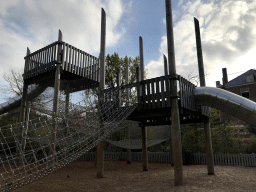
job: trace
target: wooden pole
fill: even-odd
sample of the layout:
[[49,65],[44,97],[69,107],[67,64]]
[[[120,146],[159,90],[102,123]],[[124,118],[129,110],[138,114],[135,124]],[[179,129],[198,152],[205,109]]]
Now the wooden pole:
[[[177,89],[177,80],[173,79],[170,82],[171,101],[172,105],[171,104],[172,132],[172,142],[173,156],[174,170],[175,182],[174,180],[175,185],[183,185],[183,165],[182,156],[181,139],[180,126],[179,111]],[[166,11],[166,16],[167,36],[168,54],[169,74],[172,75],[176,75],[175,55],[174,46],[173,28],[172,17],[172,11],[171,0],[167,0],[165,1]]]
[[[68,89],[70,88],[68,86],[67,89],[65,92],[66,97],[65,100],[65,114],[68,118],[69,114],[69,105],[70,97],[70,93]],[[64,136],[65,135],[66,137],[67,133],[67,128],[65,128]],[[68,125],[68,121],[66,125],[67,127]]]
[[[26,115],[25,119],[26,125],[25,126],[24,135],[22,135],[26,137],[28,129],[29,121],[30,107],[29,102],[27,102],[26,111]],[[25,152],[26,144],[26,138],[23,138],[23,142],[22,147],[23,147],[22,151]]]
[[104,89],[105,87],[105,52],[106,36],[106,14],[103,8],[102,7],[101,18],[101,39],[100,56],[100,89]]
[[[102,91],[105,87],[105,53],[106,35],[106,14],[103,8],[102,7],[101,18],[101,38],[100,57],[100,88]],[[97,177],[99,178],[103,178],[104,174],[104,141],[101,141],[97,146],[97,151],[96,149],[97,156],[96,154],[97,162]],[[100,134],[103,134],[103,120],[100,120]]]
[[[51,146],[52,162],[52,166],[56,165],[55,164],[55,155],[56,139],[57,125],[58,111],[59,99],[60,81],[60,72],[61,56],[62,45],[63,44],[59,43],[57,53],[58,53],[57,58],[56,70],[55,74],[54,93],[53,109],[52,120],[52,125],[53,123],[51,134]],[[62,33],[59,29],[58,41],[62,41]]]
[[140,55],[140,66],[141,74],[140,72],[141,77],[141,81],[145,80],[144,79],[144,62],[143,47],[143,40],[141,36],[139,38]]
[[[127,149],[127,164],[130,164],[131,162],[131,149]],[[126,71],[126,84],[129,84],[129,67],[127,62]],[[131,105],[129,103],[129,90],[130,89],[126,88],[126,106],[127,106]],[[130,138],[130,123],[128,123],[128,135]]]
[[[214,160],[212,146],[211,134],[210,125],[210,117],[207,117],[206,122],[204,122],[205,141],[206,145],[206,153],[207,163],[208,175],[210,175],[214,174]],[[195,32],[196,40],[197,52],[198,64],[200,81],[200,85],[201,87],[206,86],[204,69],[203,60],[202,50],[200,32],[199,21],[195,18],[194,17]],[[209,109],[210,111],[210,108]]]
[[[142,156],[143,167],[143,171],[148,171],[148,160],[147,143],[147,127],[142,124]],[[143,81],[144,79],[144,63],[143,46],[143,40],[141,36],[139,38],[140,55],[140,76],[141,76],[140,80]],[[145,90],[141,87],[141,93],[142,95],[145,94]]]
[[[20,124],[18,136],[18,141],[16,148],[16,153],[18,154],[19,152],[22,153],[23,146],[22,146],[24,134],[24,125],[26,113],[27,103],[27,93],[28,85],[26,81],[24,79],[23,81],[23,88],[21,104],[20,113]],[[30,53],[29,47],[28,49],[27,47],[27,51],[26,55],[28,56]],[[26,68],[26,63],[29,62],[27,58],[25,62],[25,66]],[[20,159],[20,164],[22,161],[22,159]],[[25,75],[25,69],[24,71],[24,77]]]
[[163,53],[164,65],[164,74],[167,75],[168,75],[168,68],[167,59],[165,55]]
[[142,132],[142,159],[143,167],[143,171],[148,171],[148,158],[147,143],[147,127],[143,124],[141,124]]
[[[127,62],[126,71],[126,84],[129,84],[129,67]],[[129,107],[129,90],[130,89],[126,88],[126,98],[127,104]]]
[[[117,105],[118,109],[120,107],[122,103],[121,102],[121,91],[120,89],[117,93],[118,103],[118,107]],[[117,74],[117,87],[120,87],[121,85],[121,75],[120,70]]]
[[[164,75],[168,75],[169,73],[168,74],[169,69],[168,71],[168,65],[166,56],[163,54],[164,66]],[[171,148],[170,146],[171,160],[171,165],[173,166],[174,165],[173,162],[173,157],[172,142],[172,137],[170,138],[170,142]],[[170,126],[170,131],[172,136],[172,126]]]
[[[140,107],[140,102],[141,90],[141,86],[137,86],[137,98],[139,109]],[[141,82],[140,81],[140,71],[138,65],[136,68],[136,75],[137,83]]]

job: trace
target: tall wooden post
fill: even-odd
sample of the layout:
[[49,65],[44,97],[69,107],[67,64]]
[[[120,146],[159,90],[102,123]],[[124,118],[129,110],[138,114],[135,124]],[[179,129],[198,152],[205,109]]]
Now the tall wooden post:
[[142,159],[143,167],[143,171],[148,171],[148,158],[147,143],[147,128],[142,122],[141,126],[142,130]]
[[[70,97],[70,93],[68,89],[70,88],[68,86],[67,89],[65,92],[66,97],[65,100],[65,114],[68,118],[69,114],[69,105]],[[64,134],[66,137],[67,133],[67,128],[65,128]],[[68,125],[68,121],[66,125],[67,127]]]
[[[129,67],[127,63],[126,70],[126,84],[129,84]],[[129,90],[130,89],[126,88],[126,97],[127,105],[129,105]]]
[[[147,128],[146,126],[142,124],[141,129],[142,127],[142,157],[143,167],[143,171],[148,171],[148,161],[147,144]],[[143,40],[141,36],[139,38],[140,56],[140,80],[143,81],[144,79],[144,63],[143,46]],[[144,93],[145,95],[145,91],[142,86],[141,89],[142,96]]]
[[[127,149],[127,164],[130,164],[131,162],[131,149]],[[129,90],[130,89],[126,88],[126,106],[130,106],[129,99]],[[129,84],[129,67],[127,62],[126,71],[126,84]],[[130,138],[130,123],[128,123],[128,134]]]
[[139,38],[140,55],[140,68],[141,74],[140,72],[141,77],[141,81],[145,80],[144,79],[144,61],[143,46],[143,40],[141,36]]
[[[118,90],[117,94],[118,102],[118,107],[117,105],[118,108],[122,105],[121,100],[122,99],[121,96],[121,90]],[[120,87],[121,85],[121,75],[120,70],[117,74],[117,87]]]
[[[180,125],[179,112],[177,88],[177,80],[173,78],[170,82],[171,101],[172,105],[171,104],[172,132],[172,138],[173,146],[172,144],[173,154],[174,171],[175,179],[175,185],[183,185],[183,166],[182,155],[181,138]],[[171,0],[167,0],[165,1],[166,11],[166,16],[167,36],[168,54],[169,74],[172,75],[176,75],[175,55],[174,46],[173,28],[172,17],[172,11]]]
[[[102,7],[101,18],[101,37],[100,56],[100,88],[102,91],[105,87],[105,52],[106,34],[106,14],[103,8]],[[97,177],[99,178],[103,178],[104,172],[104,141],[101,141],[97,146],[97,151],[96,149],[97,156],[96,154],[97,168]],[[103,122],[104,121],[100,120],[100,132],[102,133],[104,128],[103,127]]]
[[[63,44],[59,43],[57,53],[58,53],[57,58],[56,70],[55,74],[54,93],[53,107],[52,122],[51,141],[51,146],[52,162],[52,166],[54,166],[55,162],[55,153],[56,141],[57,125],[58,111],[59,99],[60,81],[60,70],[62,59],[61,55],[62,45]],[[62,33],[59,29],[58,41],[62,42]]]
[[[208,175],[210,175],[214,174],[214,161],[213,154],[211,137],[210,122],[210,118],[209,116],[204,124],[205,138],[206,148],[207,166],[208,171]],[[201,41],[200,32],[199,21],[195,18],[194,17],[195,32],[196,40],[197,52],[198,64],[200,81],[200,85],[201,87],[206,86],[205,79],[204,67],[203,63],[203,59]],[[210,111],[210,108],[209,109]]]
[[164,75],[168,75],[168,68],[167,59],[165,55],[163,53],[164,67]]
[[[18,152],[22,153],[23,145],[24,130],[24,126],[26,114],[27,102],[27,93],[28,85],[26,81],[24,79],[23,87],[22,98],[21,102],[20,117],[20,124],[18,136],[18,141],[16,148],[16,152],[18,155]],[[29,47],[28,49],[27,47],[27,51],[26,55],[28,56],[30,53]],[[27,58],[25,61],[25,66],[26,68],[26,63],[29,62]],[[25,69],[24,72],[25,74]]]
[[24,132],[23,138],[22,141],[23,139],[22,147],[22,151],[25,152],[26,144],[26,137],[28,129],[29,124],[29,120],[30,108],[29,102],[27,102],[26,109],[25,123],[26,122],[24,129],[25,127]]
[[[168,75],[169,73],[168,74],[169,69],[168,71],[168,65],[166,56],[163,54],[164,66],[164,75]],[[173,157],[172,142],[172,137],[170,138],[170,142],[171,148],[170,146],[171,160],[171,164],[173,167]],[[170,126],[170,131],[172,136],[172,126]]]
[[[137,86],[137,98],[139,109],[140,107],[140,102],[141,90],[141,86]],[[136,75],[137,83],[141,82],[140,81],[140,73],[139,66],[137,66],[136,69]]]

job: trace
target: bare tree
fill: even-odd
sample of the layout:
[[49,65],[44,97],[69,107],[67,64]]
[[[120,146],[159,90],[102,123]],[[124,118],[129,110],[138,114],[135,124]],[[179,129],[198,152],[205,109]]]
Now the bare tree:
[[7,88],[4,88],[4,90],[9,92],[10,93],[15,95],[13,96],[18,96],[22,94],[23,86],[23,78],[22,76],[23,70],[22,68],[16,69],[10,68],[10,70],[6,73],[3,75],[3,79],[7,82]]
[[[192,71],[188,74],[188,80],[197,86],[200,84],[200,80],[199,75],[194,75],[194,70]],[[205,74],[205,78],[206,77],[210,74]]]

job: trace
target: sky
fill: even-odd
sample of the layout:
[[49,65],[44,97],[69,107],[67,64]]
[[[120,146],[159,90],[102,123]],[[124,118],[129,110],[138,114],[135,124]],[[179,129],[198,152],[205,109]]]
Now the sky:
[[[105,9],[107,26],[106,37],[106,54],[118,53],[121,58],[126,56],[134,58],[139,55],[139,36],[143,37],[144,62],[147,73],[147,79],[164,75],[163,54],[167,55],[165,0],[159,0],[37,0],[12,0],[10,1],[0,1],[0,103],[5,101],[8,94],[4,89],[7,85],[1,77],[11,69],[20,69],[24,68],[24,58],[27,47],[33,52],[58,40],[58,29],[62,31],[64,41],[95,56],[99,56],[100,46],[101,7]],[[187,79],[198,75],[198,71],[194,25],[194,16],[198,19],[200,24],[202,47],[207,86],[216,87],[215,81],[222,81],[222,68],[227,68],[228,78],[230,80],[250,69],[255,69],[256,43],[256,1],[250,0],[172,0],[176,69],[177,73]]]

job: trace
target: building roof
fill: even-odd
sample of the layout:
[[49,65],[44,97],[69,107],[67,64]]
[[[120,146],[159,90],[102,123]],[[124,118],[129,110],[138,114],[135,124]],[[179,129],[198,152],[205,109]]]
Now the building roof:
[[256,70],[252,69],[248,70],[248,71],[233,79],[227,83],[226,83],[224,87],[226,88],[240,85],[249,84],[247,83],[246,82],[246,76],[250,74],[253,74],[255,79],[256,75]]

